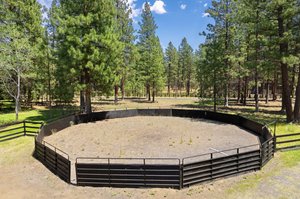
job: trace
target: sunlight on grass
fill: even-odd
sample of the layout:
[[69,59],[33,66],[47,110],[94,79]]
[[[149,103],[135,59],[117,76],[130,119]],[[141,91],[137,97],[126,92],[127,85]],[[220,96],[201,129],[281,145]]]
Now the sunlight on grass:
[[293,167],[298,165],[300,161],[300,150],[292,150],[290,151],[280,152],[281,154],[281,160],[285,168],[286,167]]
[[[71,113],[76,112],[76,108],[65,109],[59,108],[48,109],[46,108],[41,108],[43,109],[25,111],[21,111],[19,114],[19,121],[27,120],[36,121],[46,121],[54,119]],[[0,114],[0,125],[11,123],[15,121],[15,113],[7,113],[3,114]]]

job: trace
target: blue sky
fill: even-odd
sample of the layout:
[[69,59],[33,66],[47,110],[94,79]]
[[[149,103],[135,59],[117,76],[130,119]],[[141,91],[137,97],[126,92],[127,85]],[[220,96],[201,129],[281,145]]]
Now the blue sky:
[[[199,33],[206,30],[207,23],[212,23],[212,19],[204,12],[211,4],[211,0],[149,0],[151,5],[151,9],[158,27],[157,34],[160,38],[162,47],[165,49],[171,40],[175,46],[178,47],[183,37],[186,37],[191,46],[195,49],[197,49],[200,43],[204,43],[204,37],[200,36],[199,37]],[[137,22],[140,20],[140,14],[145,0],[127,0],[132,8],[133,12],[132,17],[134,21],[134,28],[136,29],[140,28]],[[43,5],[49,7],[52,0],[37,0]]]

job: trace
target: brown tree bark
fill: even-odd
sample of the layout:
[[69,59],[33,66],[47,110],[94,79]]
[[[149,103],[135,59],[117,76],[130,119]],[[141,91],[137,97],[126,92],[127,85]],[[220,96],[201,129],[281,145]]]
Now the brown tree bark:
[[269,81],[267,81],[266,88],[266,104],[270,103],[269,102]]
[[114,103],[117,104],[118,102],[118,95],[119,87],[120,86],[116,85],[114,87]]
[[153,82],[152,88],[153,86],[152,91],[152,101],[154,104],[155,100],[155,84]]
[[300,67],[298,70],[298,80],[296,88],[296,97],[294,109],[294,121],[298,122],[299,124],[300,120]]
[[247,105],[247,101],[248,89],[248,77],[245,77],[244,80],[244,94],[243,105],[246,106]]
[[148,101],[151,101],[151,94],[150,91],[151,93],[150,89],[150,85],[151,84],[147,83],[146,88],[146,92],[148,97]]
[[[290,94],[291,94],[290,90],[289,79],[288,69],[288,65],[281,60],[280,59],[280,63],[282,78],[282,101],[285,106],[286,112],[286,121],[289,122],[293,121],[293,114],[291,98]],[[283,7],[279,6],[277,10],[278,14],[278,19],[277,17],[278,23],[278,34],[281,41],[279,44],[280,54],[282,58],[287,52],[288,50],[288,42],[283,40],[285,32],[284,24],[283,11]]]
[[121,90],[122,100],[126,99],[125,98],[125,77],[122,77],[121,82]]
[[90,77],[89,70],[85,68],[84,70],[85,78],[85,86],[86,84],[85,93],[85,113],[88,114],[92,113],[91,100],[91,90]]
[[274,78],[272,90],[273,99],[274,101],[277,100],[277,92],[278,80],[278,76],[277,69],[274,74]]
[[237,103],[241,102],[240,101],[241,95],[241,78],[239,77],[238,81],[238,85],[237,98]]

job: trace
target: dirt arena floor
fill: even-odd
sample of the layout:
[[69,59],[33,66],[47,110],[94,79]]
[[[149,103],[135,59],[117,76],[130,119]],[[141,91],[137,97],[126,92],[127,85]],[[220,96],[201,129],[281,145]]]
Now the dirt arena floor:
[[217,152],[222,150],[236,148],[260,143],[258,137],[234,125],[227,124],[208,120],[173,117],[161,117],[140,116],[134,117],[107,120],[98,122],[75,125],[54,134],[44,140],[59,148],[70,155],[71,160],[75,160],[76,157],[97,157],[106,158],[110,157],[119,158],[180,158],[207,153]]

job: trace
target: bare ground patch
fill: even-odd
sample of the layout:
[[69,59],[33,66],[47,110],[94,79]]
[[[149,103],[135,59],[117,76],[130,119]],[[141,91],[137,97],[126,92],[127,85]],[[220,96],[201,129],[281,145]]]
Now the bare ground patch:
[[75,125],[54,134],[44,139],[46,141],[68,153],[73,160],[77,157],[91,157],[138,158],[183,158],[188,156],[214,152],[217,150],[221,150],[241,147],[256,144],[258,144],[258,137],[234,125],[227,124],[208,120],[172,117],[159,117],[140,116],[136,117],[113,119],[91,123]]

